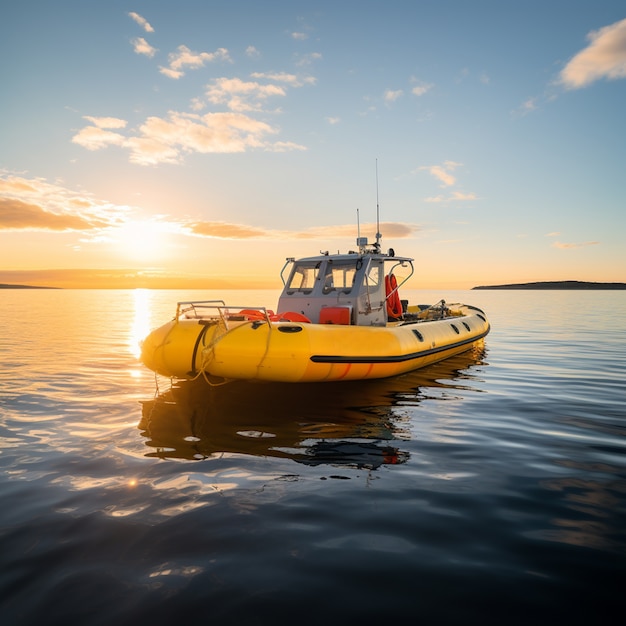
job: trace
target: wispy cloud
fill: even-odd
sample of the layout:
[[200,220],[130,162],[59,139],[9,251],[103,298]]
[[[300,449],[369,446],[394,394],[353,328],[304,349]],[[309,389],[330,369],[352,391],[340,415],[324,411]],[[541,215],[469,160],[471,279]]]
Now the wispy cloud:
[[445,161],[442,165],[422,166],[417,169],[427,171],[440,182],[442,187],[448,187],[452,186],[456,183],[456,179],[452,172],[462,164],[452,161]]
[[150,33],[154,32],[154,29],[147,20],[136,12],[129,12],[128,15],[139,25],[145,30],[143,31]]
[[82,129],[72,138],[72,142],[77,144],[91,151],[95,151],[112,145],[125,146],[127,139],[119,133],[110,131],[94,125],[92,126],[87,126]]
[[314,85],[317,81],[315,77],[307,75],[305,76],[284,72],[273,72],[269,73],[265,72],[256,72],[251,74],[251,78],[270,80],[286,84],[292,87],[301,87],[305,85]]
[[127,121],[120,118],[110,117],[103,117],[85,116],[84,118],[91,122],[95,127],[106,129],[117,129],[126,127]]
[[28,179],[14,175],[0,175],[0,230],[29,230],[76,231],[91,232],[123,223],[129,207],[114,206],[109,203],[98,202],[88,195],[70,191],[62,186],[49,183],[41,179]]
[[585,247],[593,245],[597,245],[601,242],[597,241],[586,241],[588,242],[575,243],[571,243],[553,242],[552,247],[559,249],[572,249]]
[[322,54],[317,52],[307,54],[303,55],[297,55],[295,65],[299,67],[303,67],[312,65],[313,63],[322,59]]
[[426,83],[418,80],[414,77],[412,77],[410,82],[415,84],[415,86],[411,88],[411,93],[416,96],[420,97],[424,95],[431,90],[435,86],[431,83]]
[[[248,80],[237,77],[222,77],[214,79],[206,87],[204,93],[191,98],[188,113],[174,110],[150,117],[130,129],[126,120],[113,117],[83,116],[88,124],[73,133],[72,142],[90,151],[97,151],[116,146],[128,152],[130,162],[141,165],[174,164],[182,163],[186,154],[197,153],[235,153],[256,150],[278,152],[305,150],[306,146],[277,137],[280,129],[264,120],[255,119],[253,113],[281,113],[280,107],[269,105],[286,96],[289,90],[315,84],[314,76],[284,72],[256,72]],[[212,52],[194,51],[184,44],[168,55],[168,65],[158,67],[163,75],[176,80],[184,76],[186,72],[216,62],[233,63],[229,51],[221,47]],[[131,40],[136,53],[151,57],[159,51],[141,36]],[[129,16],[147,32],[154,30],[141,15],[131,12]],[[253,46],[248,46],[245,53],[249,57],[259,56],[259,51]],[[314,53],[308,59],[322,58]],[[200,114],[210,107],[214,112]]]
[[[201,221],[188,223],[181,228],[190,235],[210,238],[231,239],[245,239],[304,240],[308,239],[315,240],[343,239],[354,237],[355,233],[354,224],[340,225],[333,226],[331,230],[327,227],[314,227],[300,231],[285,231],[225,222]],[[386,238],[409,238],[418,230],[418,226],[413,224],[386,222],[380,224],[380,230],[384,233]],[[377,231],[376,223],[366,224],[360,226],[362,235],[373,239]]]
[[246,81],[239,78],[230,78],[222,77],[214,80],[207,88],[206,95],[209,102],[215,105],[224,104],[229,110],[239,112],[262,111],[267,100],[272,97],[282,97],[286,96],[286,90],[283,86],[271,83],[263,84],[257,81]]
[[514,111],[512,113],[513,115],[518,116],[523,116],[533,112],[538,108],[538,97],[529,97]]
[[225,239],[253,239],[266,238],[271,235],[271,231],[260,228],[224,222],[207,221],[191,223],[187,225],[186,229],[190,234],[203,237]]
[[386,103],[392,103],[399,99],[403,94],[403,90],[393,90],[389,89],[384,92],[383,98]]
[[626,18],[612,24],[591,32],[587,36],[589,45],[572,57],[560,73],[560,83],[568,89],[577,89],[585,87],[600,79],[605,78],[612,80],[626,78]]
[[146,119],[138,128],[124,134],[93,125],[84,127],[72,138],[73,142],[89,150],[95,151],[111,146],[118,146],[129,150],[129,161],[141,165],[155,165],[161,163],[181,163],[187,153],[238,153],[254,150],[281,152],[292,150],[304,150],[306,147],[290,142],[278,141],[273,143],[268,137],[278,134],[278,129],[268,124],[241,113],[229,112],[208,113],[203,115],[170,111],[166,117],[153,116]]
[[414,172],[426,171],[437,180],[442,188],[449,189],[448,195],[441,194],[425,198],[424,201],[429,203],[442,204],[453,202],[464,202],[477,200],[478,196],[473,192],[465,192],[460,190],[452,189],[457,183],[457,178],[453,173],[457,168],[462,167],[463,164],[453,161],[448,160],[439,165],[421,166]]
[[[419,226],[415,224],[392,222],[381,222],[378,227],[376,223],[365,223],[360,225],[360,231],[362,236],[367,237],[373,240],[377,232],[382,232],[386,239],[393,239],[410,238],[419,230]],[[285,238],[294,237],[300,239],[320,239],[320,240],[353,238],[355,234],[355,229],[354,224],[332,226],[331,230],[327,227],[311,228],[306,230],[293,233],[285,233]]]
[[[354,238],[355,234],[355,224],[336,225],[330,229],[326,226],[293,231],[265,228],[254,225],[223,221],[185,220],[166,215],[138,218],[146,213],[137,207],[121,206],[98,200],[88,194],[76,192],[57,184],[52,184],[42,179],[30,179],[15,175],[0,173],[0,230],[22,230],[37,231],[44,230],[60,232],[77,231],[81,233],[82,245],[114,242],[131,228],[131,233],[152,232],[167,233],[180,237],[194,237],[236,240],[321,240]],[[411,238],[420,228],[415,224],[392,222],[382,222],[379,227],[387,239]],[[362,236],[374,238],[377,228],[376,223],[365,223],[360,226]]]
[[451,200],[462,201],[471,201],[477,199],[477,195],[473,192],[465,193],[458,191],[453,191],[451,196]]
[[64,231],[72,230],[81,231],[94,229],[98,224],[93,222],[78,215],[60,214],[44,210],[41,206],[26,203],[19,200],[0,197],[0,230],[41,230]]
[[[187,153],[233,153],[254,150],[281,152],[307,149],[297,143],[281,140],[271,142],[270,137],[278,134],[278,128],[250,116],[254,112],[266,112],[268,102],[272,99],[285,97],[289,89],[315,84],[315,77],[283,73],[256,73],[252,75],[255,80],[222,77],[216,79],[206,87],[205,98],[193,98],[190,113],[171,111],[165,116],[153,116],[146,119],[138,128],[126,131],[127,121],[119,118],[84,116],[90,124],[81,129],[73,136],[72,141],[91,151],[97,151],[113,145],[129,150],[131,162],[142,165],[155,165],[161,163],[181,163]],[[198,113],[208,104],[225,106],[229,112]]]
[[626,18],[612,24],[591,32],[587,36],[589,44],[570,59],[565,65],[557,77],[545,86],[543,93],[535,96],[529,97],[518,107],[510,112],[513,117],[524,116],[534,112],[543,105],[556,99],[562,89],[570,91],[587,87],[597,81],[603,79],[614,80],[626,78]]
[[157,53],[157,49],[152,46],[142,37],[138,37],[131,40],[135,53],[147,56],[147,57],[151,58]]
[[258,80],[243,80],[239,78],[219,77],[207,86],[206,95],[208,102],[214,105],[225,105],[229,110],[239,112],[257,112],[264,111],[269,100],[277,97],[281,98],[286,96],[288,88],[295,88],[315,84],[316,78],[309,76],[303,77],[287,73],[253,73],[251,77]]
[[221,47],[212,53],[206,52],[194,52],[184,45],[180,45],[175,52],[168,54],[169,67],[159,67],[161,73],[173,79],[178,79],[185,75],[185,69],[197,69],[202,67],[207,63],[215,61],[233,62],[227,49]]

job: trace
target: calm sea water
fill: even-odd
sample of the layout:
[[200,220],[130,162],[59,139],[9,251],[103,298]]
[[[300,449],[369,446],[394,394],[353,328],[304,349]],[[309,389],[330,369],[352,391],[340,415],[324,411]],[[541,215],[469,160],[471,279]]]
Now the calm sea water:
[[[304,386],[239,384],[210,388],[203,382],[173,385],[139,365],[137,342],[149,329],[173,317],[177,299],[224,297],[210,292],[145,291],[3,290],[0,301],[0,623],[60,625],[211,623],[240,624],[379,624],[399,620],[414,624],[591,624],[610,608],[622,611],[626,560],[626,292],[413,292],[414,302],[463,301],[485,308],[493,327],[482,348],[423,370],[385,381]],[[233,292],[226,299],[236,304],[275,305],[277,293]]]

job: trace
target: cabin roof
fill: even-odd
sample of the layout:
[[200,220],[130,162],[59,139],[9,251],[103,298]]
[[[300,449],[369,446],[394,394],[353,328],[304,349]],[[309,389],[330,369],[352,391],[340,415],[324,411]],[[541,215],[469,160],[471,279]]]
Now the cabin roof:
[[370,258],[381,261],[409,262],[409,263],[413,262],[413,259],[409,257],[391,256],[387,254],[379,253],[367,253],[349,252],[350,253],[326,254],[322,254],[314,256],[297,258],[293,261],[296,263],[311,263],[329,260],[340,262],[354,262],[359,259],[363,259]]

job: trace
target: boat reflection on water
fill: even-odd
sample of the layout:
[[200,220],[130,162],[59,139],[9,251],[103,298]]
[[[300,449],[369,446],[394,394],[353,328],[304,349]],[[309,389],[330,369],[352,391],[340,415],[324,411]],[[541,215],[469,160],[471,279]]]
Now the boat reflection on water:
[[382,465],[405,463],[410,454],[402,449],[402,442],[411,439],[409,419],[399,407],[403,404],[414,405],[428,394],[428,388],[441,387],[452,389],[462,387],[468,369],[483,363],[484,347],[480,347],[429,367],[389,379],[332,383],[256,383],[234,382],[221,386],[211,386],[201,377],[193,381],[175,381],[169,389],[142,403],[142,416],[138,426],[151,450],[145,456],[167,459],[200,460],[227,454],[236,454],[283,458],[308,465],[330,464],[336,466],[375,469]]

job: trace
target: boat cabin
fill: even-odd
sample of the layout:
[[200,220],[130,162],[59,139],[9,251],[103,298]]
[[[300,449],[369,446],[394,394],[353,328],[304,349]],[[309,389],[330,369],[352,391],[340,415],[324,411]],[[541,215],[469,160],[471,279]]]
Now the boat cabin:
[[[302,314],[314,323],[346,324],[366,326],[382,326],[395,319],[401,319],[403,312],[394,271],[398,267],[410,267],[410,273],[401,281],[400,286],[413,274],[413,259],[397,257],[391,248],[387,254],[380,252],[376,244],[370,248],[363,240],[357,241],[360,251],[343,254],[331,254],[325,252],[317,256],[298,259],[288,258],[281,274],[284,287],[278,302],[277,314],[292,311]],[[282,277],[286,269],[291,266],[287,281]]]

